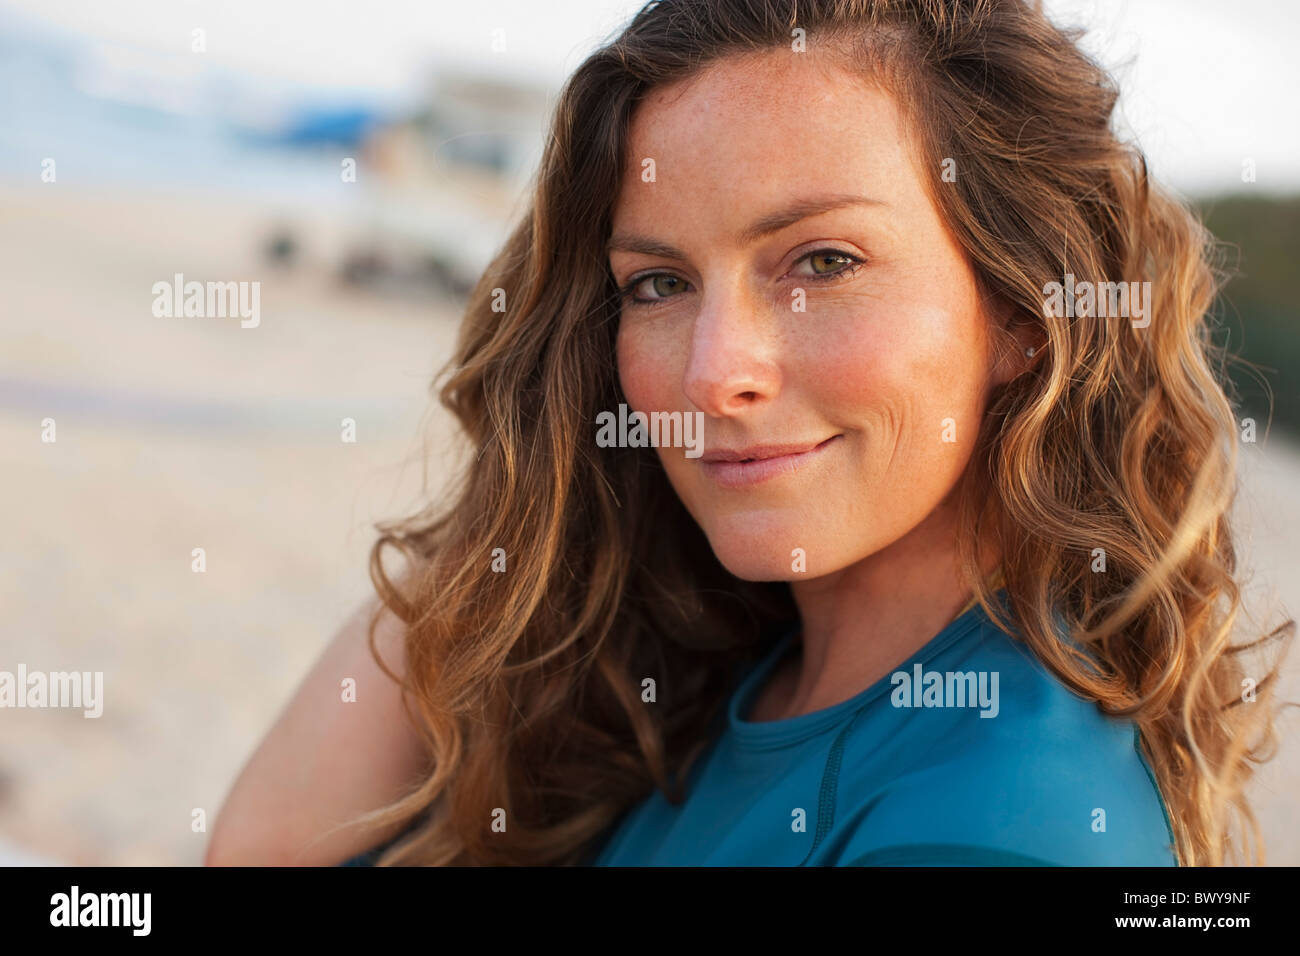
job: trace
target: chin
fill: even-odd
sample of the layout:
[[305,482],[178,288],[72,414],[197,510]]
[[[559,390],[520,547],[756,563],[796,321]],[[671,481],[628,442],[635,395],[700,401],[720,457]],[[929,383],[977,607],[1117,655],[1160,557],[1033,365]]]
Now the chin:
[[791,568],[792,558],[777,555],[762,555],[751,552],[726,555],[715,550],[715,554],[729,573],[742,580],[752,582],[791,581],[800,575]]
[[802,565],[806,570],[811,537],[806,524],[740,519],[705,526],[705,532],[715,556],[727,571],[743,580],[756,582],[769,581],[790,581],[805,575],[806,571],[795,570],[796,548],[803,548]]

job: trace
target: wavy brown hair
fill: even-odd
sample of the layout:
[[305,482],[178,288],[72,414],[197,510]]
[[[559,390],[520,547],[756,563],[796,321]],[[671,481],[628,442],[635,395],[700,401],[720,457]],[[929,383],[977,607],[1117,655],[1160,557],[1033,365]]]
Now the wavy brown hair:
[[[370,572],[381,599],[406,626],[405,697],[426,737],[435,770],[399,802],[360,818],[366,824],[406,826],[379,864],[572,864],[586,861],[623,812],[657,788],[678,801],[686,772],[707,742],[741,666],[763,651],[766,637],[798,619],[786,582],[747,583],[727,573],[673,491],[651,449],[601,449],[595,443],[595,415],[622,402],[614,356],[620,307],[605,255],[631,116],[649,89],[687,77],[725,56],[793,51],[801,28],[808,55],[823,55],[897,95],[920,143],[933,201],[966,254],[984,294],[1039,330],[1044,345],[1032,369],[994,392],[961,487],[960,561],[980,604],[1072,690],[1136,724],[1170,814],[1181,864],[1263,859],[1258,830],[1242,787],[1277,745],[1271,702],[1277,669],[1263,670],[1264,655],[1294,635],[1294,620],[1249,643],[1232,641],[1242,603],[1228,513],[1234,496],[1238,429],[1209,312],[1223,279],[1214,242],[1191,212],[1149,181],[1143,156],[1110,128],[1117,92],[1108,75],[1034,5],[1018,0],[667,0],[646,4],[617,37],[587,58],[562,89],[527,211],[470,296],[455,357],[441,376],[440,396],[473,447],[448,503],[379,527]],[[1045,285],[1068,274],[1096,281],[1151,282],[1150,326],[1094,316],[1056,317],[1044,308]],[[989,537],[999,542],[1011,617],[1004,617],[981,577],[974,548]],[[400,576],[384,569],[388,548],[406,557]],[[657,704],[642,702],[644,679],[656,683]],[[1057,614],[1080,646],[1058,640]],[[506,832],[492,830],[496,810],[505,810]]]

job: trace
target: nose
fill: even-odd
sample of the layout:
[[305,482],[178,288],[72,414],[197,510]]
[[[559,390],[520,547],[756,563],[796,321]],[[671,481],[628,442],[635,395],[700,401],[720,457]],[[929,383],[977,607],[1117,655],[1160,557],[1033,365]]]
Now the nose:
[[689,356],[683,382],[684,394],[696,407],[711,417],[733,416],[746,409],[770,400],[777,394],[780,378],[776,352],[775,325],[768,306],[746,291],[743,282],[738,281],[726,287],[715,284],[701,296],[701,308],[694,320]]

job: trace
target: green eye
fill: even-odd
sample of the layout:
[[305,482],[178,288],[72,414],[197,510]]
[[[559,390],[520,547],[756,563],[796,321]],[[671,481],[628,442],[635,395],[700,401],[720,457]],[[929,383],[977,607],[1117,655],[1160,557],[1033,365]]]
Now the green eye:
[[651,279],[651,288],[658,297],[668,297],[679,291],[679,287],[684,284],[682,280],[675,276],[667,274],[658,274],[647,278]]
[[[651,273],[634,278],[619,290],[620,299],[633,305],[648,305],[666,300],[690,286],[679,277],[666,273]],[[635,292],[648,284],[652,293],[649,297],[638,297]]]
[[[678,276],[669,273],[659,272],[640,275],[630,280],[618,290],[619,301],[631,307],[643,306],[651,307],[691,288],[690,283]],[[810,278],[822,282],[834,282],[849,278],[863,266],[864,260],[852,254],[829,248],[815,251],[804,256],[799,260],[800,264],[807,262],[812,266],[811,272],[801,274],[805,278]],[[648,285],[649,295],[636,295],[638,290],[645,292]]]
[[864,264],[864,260],[852,254],[831,248],[827,248],[814,251],[799,260],[799,264],[808,263],[811,267],[810,271],[801,275],[806,278],[810,278],[820,282],[833,282],[847,279],[855,274]]

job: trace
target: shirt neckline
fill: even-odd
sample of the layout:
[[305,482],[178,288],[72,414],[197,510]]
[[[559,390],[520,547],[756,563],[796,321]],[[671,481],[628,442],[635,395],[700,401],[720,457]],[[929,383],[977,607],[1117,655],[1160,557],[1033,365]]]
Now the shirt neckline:
[[[751,722],[741,719],[740,714],[748,712],[759,686],[791,648],[800,628],[796,625],[785,633],[742,681],[733,694],[727,708],[729,732],[741,748],[748,750],[766,750],[789,746],[821,733],[886,693],[892,685],[892,672],[883,676],[866,689],[840,703],[806,714],[774,721]],[[950,645],[978,628],[988,617],[981,606],[977,603],[961,613],[895,669],[909,671],[917,663],[924,664]],[[1007,589],[1000,587],[993,594],[1000,599]]]

